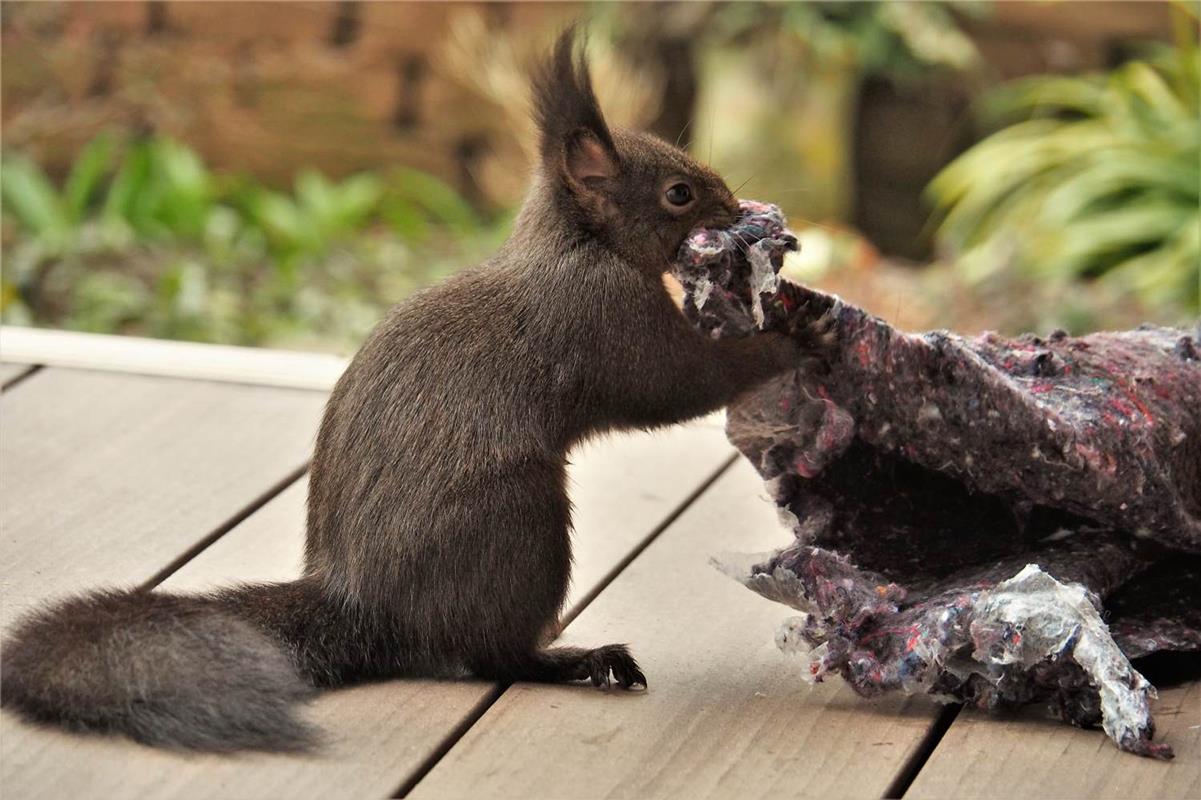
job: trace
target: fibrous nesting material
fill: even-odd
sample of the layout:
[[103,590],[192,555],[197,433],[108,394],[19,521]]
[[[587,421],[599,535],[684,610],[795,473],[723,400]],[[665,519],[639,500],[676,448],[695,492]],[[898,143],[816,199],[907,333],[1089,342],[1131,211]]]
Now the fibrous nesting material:
[[1062,332],[1008,339],[990,333],[970,339],[943,332],[909,335],[836,298],[789,282],[777,275],[796,243],[775,206],[744,202],[742,219],[730,229],[696,231],[682,248],[675,271],[685,288],[685,313],[700,329],[716,337],[808,329],[822,313],[829,317],[828,371],[798,369],[750,392],[729,409],[727,435],[759,471],[797,542],[783,551],[724,568],[755,591],[805,613],[785,623],[776,639],[783,649],[809,651],[811,678],[838,673],[864,696],[899,688],[992,708],[1045,701],[1065,720],[1083,726],[1101,725],[1122,750],[1169,758],[1170,747],[1152,742],[1151,686],[1128,660],[1162,650],[1201,650],[1201,357],[1198,332],[1152,327],[1075,338]]

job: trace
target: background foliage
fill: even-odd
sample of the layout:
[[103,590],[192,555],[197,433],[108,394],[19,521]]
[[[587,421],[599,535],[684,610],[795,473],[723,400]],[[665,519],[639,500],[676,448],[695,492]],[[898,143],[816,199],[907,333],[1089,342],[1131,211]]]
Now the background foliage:
[[1157,48],[1148,59],[1130,61],[1107,75],[1034,77],[1005,86],[987,95],[984,107],[991,120],[1018,120],[985,139],[948,166],[930,185],[930,193],[942,213],[941,236],[956,255],[957,269],[971,284],[999,287],[1016,279],[1056,285],[1090,281],[1103,290],[1136,300],[1163,317],[1181,317],[1201,311],[1201,62],[1190,33],[1174,48]]
[[[557,25],[549,5],[299,4],[285,21],[274,4],[239,4],[251,30],[233,29],[205,3],[21,4],[4,15],[4,147],[0,175],[3,263],[0,278],[0,314],[4,322],[209,341],[351,351],[388,306],[418,288],[485,257],[505,237],[528,172],[532,134],[522,97],[530,65]],[[824,2],[605,4],[567,11],[589,15],[597,90],[613,123],[650,128],[687,146],[750,196],[780,203],[802,235],[806,278],[908,328],[1085,329],[1194,322],[1201,303],[1197,22],[1194,5],[1177,6],[1177,39],[1107,71],[1074,76],[1069,51],[1087,49],[1091,67],[1121,62],[1094,40],[1069,40],[1086,12],[1066,9],[1044,42],[998,32],[993,15],[1024,17],[1027,31],[1056,4],[994,6],[976,2]],[[866,191],[877,196],[876,219],[908,218],[920,265],[879,251],[854,226],[872,231],[859,206]],[[1051,73],[1004,83],[998,76],[1037,63]],[[918,191],[944,165],[927,193],[931,206],[919,208]],[[1118,21],[1141,26],[1146,3]],[[992,132],[948,165],[964,145]],[[975,97],[979,124],[964,110]]]
[[290,192],[272,190],[248,178],[214,173],[187,147],[166,137],[153,137],[120,145],[104,134],[85,146],[63,183],[57,187],[34,161],[19,154],[6,154],[0,175],[5,215],[5,266],[2,292],[6,323],[50,322],[73,329],[100,332],[134,331],[149,336],[250,344],[284,340],[312,346],[361,338],[390,302],[481,257],[504,237],[508,218],[486,219],[451,188],[431,175],[400,167],[385,173],[363,173],[335,182],[310,169],[299,173]]

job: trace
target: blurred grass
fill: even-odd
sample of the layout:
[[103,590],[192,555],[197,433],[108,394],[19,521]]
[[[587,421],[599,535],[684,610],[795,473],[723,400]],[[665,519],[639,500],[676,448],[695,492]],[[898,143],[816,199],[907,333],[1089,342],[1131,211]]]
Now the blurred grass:
[[55,185],[35,162],[20,153],[5,153],[2,168],[4,274],[0,286],[0,312],[5,322],[227,343],[345,349],[358,342],[387,306],[414,290],[477,260],[496,247],[508,231],[508,217],[486,219],[448,185],[434,177],[406,168],[354,175],[336,183],[311,169],[298,174],[290,191],[276,191],[245,177],[214,173],[190,149],[164,136],[123,143],[101,134],[82,150],[66,178]]

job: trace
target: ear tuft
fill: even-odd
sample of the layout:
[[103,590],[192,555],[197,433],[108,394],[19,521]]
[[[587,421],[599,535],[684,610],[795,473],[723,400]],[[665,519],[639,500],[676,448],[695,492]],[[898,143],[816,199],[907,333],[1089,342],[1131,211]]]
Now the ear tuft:
[[[576,25],[571,25],[558,37],[550,57],[535,74],[533,82],[534,114],[540,133],[540,150],[544,162],[562,164],[565,158],[569,168],[578,163],[587,175],[590,170],[607,169],[611,175],[617,164],[617,152],[593,90],[589,69],[583,52],[576,53]],[[601,166],[601,161],[608,161],[608,167]],[[594,178],[602,173],[591,172]]]

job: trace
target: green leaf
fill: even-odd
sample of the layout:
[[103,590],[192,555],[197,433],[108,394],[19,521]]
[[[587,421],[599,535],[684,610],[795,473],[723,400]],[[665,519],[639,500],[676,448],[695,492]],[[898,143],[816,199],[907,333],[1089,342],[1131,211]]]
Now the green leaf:
[[383,182],[377,176],[369,174],[360,174],[349,177],[335,188],[336,216],[339,232],[347,232],[355,230],[366,224],[377,209],[383,193]]
[[303,247],[312,237],[314,232],[306,226],[305,216],[291,199],[279,193],[264,190],[256,204],[256,217],[271,238],[277,242],[289,247]]
[[1168,203],[1144,203],[1121,207],[1105,212],[1095,214],[1059,229],[1046,237],[1042,245],[1047,248],[1046,261],[1055,265],[1058,269],[1081,273],[1095,269],[1105,256],[1111,256],[1139,246],[1161,243],[1174,236],[1185,222],[1195,215],[1188,210]]
[[28,158],[21,156],[11,156],[5,158],[0,166],[0,188],[5,204],[5,212],[12,214],[20,223],[48,242],[61,242],[69,233],[71,224],[60,197],[42,170]]
[[981,115],[985,120],[994,124],[1004,119],[1033,117],[1050,112],[1060,114],[1065,111],[1087,116],[1095,116],[1104,111],[1106,99],[1104,81],[1098,78],[1088,78],[1053,76],[1039,76],[1014,81],[989,92],[978,104]]
[[309,220],[323,226],[335,217],[336,201],[331,184],[324,176],[314,170],[306,169],[298,174],[295,183],[296,206],[299,211],[307,216]]
[[393,191],[412,205],[423,210],[433,223],[458,231],[477,229],[480,223],[479,216],[469,202],[445,182],[429,174],[412,169],[400,168],[393,172]]
[[111,136],[102,133],[88,142],[76,157],[66,181],[63,192],[63,201],[66,213],[72,222],[77,223],[83,220],[88,204],[98,192],[102,182],[112,167],[114,144]]
[[120,223],[132,227],[134,207],[147,190],[149,184],[151,160],[150,146],[147,142],[139,141],[130,146],[107,192],[102,211],[102,218],[111,223]]

